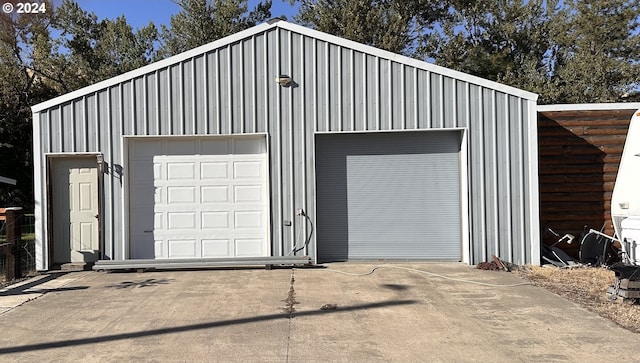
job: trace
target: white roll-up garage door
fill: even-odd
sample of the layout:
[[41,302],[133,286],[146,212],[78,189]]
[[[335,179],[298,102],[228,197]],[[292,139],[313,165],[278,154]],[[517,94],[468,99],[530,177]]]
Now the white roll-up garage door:
[[129,202],[130,258],[178,258],[249,257],[269,255],[267,163],[265,136],[248,136],[244,137],[172,138],[153,138],[131,139],[129,143]]

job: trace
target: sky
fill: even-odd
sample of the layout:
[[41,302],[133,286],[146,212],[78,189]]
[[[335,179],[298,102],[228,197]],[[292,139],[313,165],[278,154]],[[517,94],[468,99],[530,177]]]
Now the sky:
[[[180,11],[180,7],[173,0],[76,0],[82,9],[96,14],[99,19],[107,18],[111,19],[124,14],[128,23],[135,29],[139,28],[146,25],[152,20],[159,29],[160,23],[169,26],[170,16]],[[294,8],[287,0],[273,0],[271,11],[273,17],[284,15],[291,20],[297,11],[297,4]],[[257,0],[248,0],[248,8],[253,9],[261,1]],[[60,4],[62,0],[54,0],[54,6]]]

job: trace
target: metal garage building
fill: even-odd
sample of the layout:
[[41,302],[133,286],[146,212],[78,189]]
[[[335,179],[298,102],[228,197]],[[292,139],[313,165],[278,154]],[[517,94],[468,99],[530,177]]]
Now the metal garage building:
[[37,269],[45,270],[56,264],[99,260],[244,258],[305,255],[318,262],[366,259],[405,260],[452,260],[475,264],[496,255],[514,263],[539,263],[538,181],[537,170],[536,95],[524,91],[291,24],[276,20],[54,99],[33,107],[34,133]]

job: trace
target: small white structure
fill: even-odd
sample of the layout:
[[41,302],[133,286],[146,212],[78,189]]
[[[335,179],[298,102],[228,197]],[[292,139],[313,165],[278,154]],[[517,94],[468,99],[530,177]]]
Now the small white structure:
[[621,237],[622,228],[621,224],[623,220],[629,217],[640,217],[640,110],[638,110],[631,119],[627,136],[612,196],[611,207],[611,213],[614,224],[615,231],[617,236]]

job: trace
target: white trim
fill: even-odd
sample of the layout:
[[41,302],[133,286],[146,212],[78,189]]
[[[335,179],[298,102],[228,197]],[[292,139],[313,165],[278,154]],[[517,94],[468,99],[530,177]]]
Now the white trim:
[[48,254],[47,239],[44,227],[47,225],[46,214],[42,212],[46,210],[47,199],[43,192],[43,171],[42,162],[43,158],[41,150],[41,123],[39,114],[33,113],[33,142],[34,192],[34,223],[36,258],[36,270],[48,270],[48,260],[46,257]]
[[469,175],[468,138],[469,128],[465,128],[461,130],[460,159],[459,169],[460,181],[460,199],[461,227],[462,251],[462,263],[471,264],[471,250],[472,248],[470,238],[470,190]]
[[529,177],[528,184],[530,189],[529,202],[530,206],[529,211],[530,215],[529,217],[530,233],[529,238],[531,242],[531,254],[530,263],[533,265],[540,265],[541,254],[540,247],[541,246],[539,210],[539,189],[538,166],[538,141],[537,122],[535,102],[529,102],[529,120],[528,129],[529,141],[528,139],[529,148],[528,152],[529,156],[528,164],[529,170]]
[[[317,135],[348,134],[375,134],[398,133],[426,133],[449,132],[455,131],[460,133],[462,137],[460,146],[459,157],[460,213],[461,259],[463,263],[471,264],[471,258],[470,221],[470,189],[468,167],[469,163],[468,152],[468,135],[469,129],[466,127],[456,127],[452,128],[430,129],[410,129],[388,130],[341,131],[315,131],[313,135],[313,158],[314,190],[313,194],[314,208],[314,223],[316,223],[317,209],[317,161],[315,157],[317,151],[315,142]],[[318,255],[317,238],[314,237],[315,250],[314,259],[316,264]]]
[[541,105],[537,105],[537,112],[571,111],[593,111],[616,110],[632,110],[640,109],[640,102],[634,102],[632,103],[597,103],[575,104],[563,104]]
[[347,131],[315,131],[313,135],[338,134],[360,134],[383,133],[394,133],[417,132],[436,132],[459,131],[463,131],[467,129],[466,127],[454,127],[450,128],[424,129],[405,129],[383,130],[369,130]]
[[275,28],[280,28],[331,43],[375,56],[435,73],[512,95],[534,101],[538,98],[537,94],[464,73],[426,62],[359,43],[281,20],[271,24],[264,23],[193,49],[97,83],[32,106],[32,112],[38,112],[118,84],[184,61],[217,49]]

